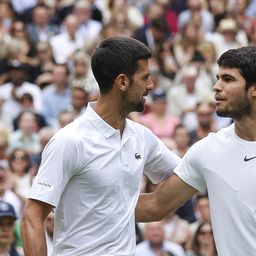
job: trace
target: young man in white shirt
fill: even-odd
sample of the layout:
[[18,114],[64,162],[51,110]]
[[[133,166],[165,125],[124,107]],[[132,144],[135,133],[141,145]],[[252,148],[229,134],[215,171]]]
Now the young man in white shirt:
[[97,102],[89,103],[84,115],[62,129],[53,137],[45,148],[42,157],[42,162],[32,187],[30,195],[25,208],[21,225],[25,254],[29,256],[46,256],[46,246],[43,225],[44,220],[51,210],[55,208],[55,223],[52,256],[78,256],[82,255],[99,256],[114,256],[121,255],[132,256],[135,252],[135,224],[134,211],[139,195],[143,171],[155,183],[160,182],[170,175],[180,159],[166,148],[162,142],[147,128],[126,118],[131,111],[144,111],[145,98],[154,87],[150,76],[149,65],[150,52],[144,44],[132,38],[114,37],[102,41],[95,51],[92,58],[92,69],[100,89],[100,94]]
[[256,188],[255,184],[256,178],[256,62],[256,47],[244,47],[237,49],[233,49],[226,52],[218,59],[219,71],[217,76],[218,80],[214,86],[216,110],[218,115],[232,118],[235,122],[228,127],[222,129],[216,133],[211,133],[205,138],[194,144],[186,154],[172,176],[165,182],[154,193],[141,195],[136,212],[137,221],[151,221],[161,219],[169,212],[174,210],[198,192],[203,191],[207,188],[209,197],[211,218],[216,245],[219,256],[254,256],[256,251],[255,238],[256,234],[256,196]]

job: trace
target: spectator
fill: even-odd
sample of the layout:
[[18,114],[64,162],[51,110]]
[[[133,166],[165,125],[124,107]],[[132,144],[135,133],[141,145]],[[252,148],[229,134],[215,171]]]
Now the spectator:
[[173,42],[173,52],[176,60],[179,65],[179,67],[183,67],[185,65],[189,64],[192,60],[196,52],[199,45],[203,40],[202,38],[202,34],[200,32],[196,27],[194,23],[186,23],[179,32],[175,36]]
[[35,171],[35,176],[37,172],[40,164],[41,162],[41,155],[43,151],[44,148],[51,138],[55,133],[55,129],[54,129],[50,127],[44,127],[39,131],[40,145],[40,152],[31,156],[30,158],[31,160],[31,166],[33,166],[33,171]]
[[176,154],[182,158],[185,154],[189,148],[190,146],[189,142],[190,140],[189,136],[189,132],[187,128],[183,125],[181,124],[179,124],[175,127],[173,135],[173,140],[175,144],[175,146],[173,150]]
[[13,192],[11,188],[12,186],[10,179],[10,172],[7,166],[5,165],[0,165],[0,200],[7,202],[12,205],[15,210],[16,215],[19,220],[21,216],[23,208],[23,204],[19,197]]
[[173,115],[167,113],[167,104],[166,93],[164,90],[160,88],[156,88],[151,94],[152,98],[152,103],[150,106],[150,112],[145,115],[141,115],[141,123],[151,129],[153,133],[162,139],[167,139],[167,138],[171,139],[173,137],[173,133],[176,125],[180,124],[180,119],[176,116],[171,116]]
[[204,222],[199,225],[199,226],[194,236],[191,246],[191,251],[187,252],[187,256],[202,256],[200,255],[207,256],[217,256],[217,253],[213,236],[212,229],[210,222]]
[[[78,29],[79,27],[79,22],[78,18],[74,15],[68,15],[64,21],[64,31],[58,35],[55,36],[51,38],[50,42],[52,49],[53,56],[56,63],[61,64],[67,63],[72,54],[77,50],[82,48],[85,40],[82,36]],[[62,47],[59,46],[62,45]]]
[[[189,223],[188,221],[179,217],[176,213],[172,212],[165,217],[162,222],[164,227],[166,238],[168,240],[176,243],[180,245],[184,250],[188,249],[191,238],[191,233]],[[189,205],[191,211],[191,205]]]
[[74,120],[72,113],[67,110],[63,110],[65,111],[60,112],[58,116],[58,123],[57,130],[62,128],[69,124],[70,123]]
[[38,5],[33,9],[32,14],[32,22],[27,25],[27,31],[31,42],[35,44],[39,42],[40,41],[46,42],[50,40],[53,36],[59,33],[59,29],[57,25],[50,24],[50,10],[48,6],[43,4],[39,5]]
[[0,86],[0,94],[5,101],[3,108],[12,120],[21,112],[20,97],[25,93],[30,93],[33,97],[35,105],[35,110],[41,113],[42,107],[42,95],[41,91],[37,85],[31,83],[26,81],[28,69],[26,65],[17,60],[9,62],[8,70],[10,81]]
[[19,256],[14,244],[15,240],[14,234],[15,228],[15,222],[17,218],[15,211],[12,205],[6,202],[2,201],[0,201],[0,255],[17,256]]
[[29,110],[23,110],[18,117],[17,121],[18,125],[18,129],[14,131],[10,134],[9,141],[9,146],[8,151],[11,152],[16,148],[21,148],[26,150],[29,154],[30,155],[36,154],[38,153],[40,149],[39,138],[38,134],[36,130],[38,126],[37,119],[37,117],[33,111]]
[[76,85],[72,87],[71,104],[69,111],[71,112],[73,119],[75,119],[83,114],[86,108],[89,101],[89,94],[86,89],[85,86],[81,85]]
[[[46,87],[43,91],[43,101],[44,109],[42,113],[46,119],[47,123],[54,128],[56,128],[58,115],[64,110],[67,110],[68,107],[71,103],[71,89],[69,88],[68,81],[69,71],[67,66],[63,64],[58,64],[54,66],[52,76],[52,84]],[[58,104],[55,103],[58,102]]]
[[199,15],[201,21],[201,25],[200,30],[202,33],[209,32],[213,32],[215,26],[214,21],[213,15],[208,11],[204,9],[203,10],[202,1],[200,0],[187,0],[187,3],[188,9],[181,12],[178,17],[178,22],[179,30],[182,30],[185,24],[190,23],[192,20],[194,15]]
[[[167,96],[168,102],[168,112],[181,118],[181,122],[186,126],[189,131],[193,130],[197,126],[197,122],[195,112],[194,113],[196,106],[197,102],[202,101],[206,97],[202,91],[197,89],[197,80],[198,72],[195,66],[190,65],[184,67],[180,72],[180,82],[170,89]],[[178,75],[176,75],[177,81],[178,79]]]
[[74,4],[74,8],[73,13],[78,19],[79,23],[78,33],[86,43],[95,40],[98,36],[102,27],[101,23],[97,21],[92,19],[92,3],[88,0],[79,0]]
[[196,112],[197,122],[197,127],[191,131],[190,130],[189,137],[190,135],[190,140],[189,144],[191,145],[198,141],[199,140],[205,137],[211,132],[215,132],[217,131],[217,127],[215,117],[215,106],[213,103],[209,102],[203,102],[197,104],[195,112]]
[[27,199],[28,193],[32,183],[33,177],[35,174],[31,165],[30,157],[28,153],[24,149],[20,148],[16,148],[10,153],[9,158],[9,168],[11,172],[10,176],[12,181],[12,189],[24,204],[26,200]]
[[185,256],[184,251],[181,246],[173,242],[166,240],[165,235],[164,227],[162,223],[160,222],[151,222],[153,223],[149,223],[145,224],[144,231],[144,241],[140,243],[136,246],[136,251],[135,256],[149,256],[166,255],[162,253],[171,253],[171,255],[180,256]]
[[203,222],[210,222],[211,220],[210,214],[209,201],[208,194],[206,193],[198,193],[195,198],[195,212],[197,219],[196,221],[190,224],[190,229],[193,235],[195,232],[200,224]]
[[218,27],[216,32],[214,33],[206,33],[205,35],[205,39],[214,43],[215,48],[217,53],[217,57],[218,57],[227,50],[232,49],[238,48],[242,46],[247,46],[248,44],[248,40],[247,40],[245,32],[241,30],[239,30],[236,20],[232,18],[226,18],[221,20]]
[[154,55],[155,52],[156,53],[159,48],[161,44],[169,38],[169,33],[168,28],[166,22],[164,18],[160,17],[160,18],[155,19],[148,25],[141,27],[137,30],[135,32],[133,37],[142,42],[150,48]]
[[238,29],[244,31],[246,35],[247,39],[249,43],[252,41],[252,35],[254,32],[256,24],[256,19],[247,15],[246,13],[246,9],[248,6],[250,2],[249,0],[236,0],[235,2],[235,6],[233,12],[233,18],[237,21]]
[[90,61],[90,57],[87,53],[82,50],[78,50],[72,55],[70,59],[70,63],[71,69],[69,77],[69,82],[73,88],[73,86],[83,87],[90,95],[90,98],[95,99],[95,97],[97,97],[99,90],[98,84],[97,84],[95,79],[94,78],[92,73]]
[[[21,108],[21,112],[27,110],[31,110],[35,114],[37,121],[36,129],[34,130],[38,131],[43,127],[47,126],[46,120],[45,120],[44,116],[40,113],[36,112],[34,106],[34,100],[31,94],[29,93],[25,93],[21,96],[20,100]],[[13,129],[16,130],[18,129],[19,114],[13,121]]]
[[131,25],[131,32],[135,31],[135,30],[144,25],[144,20],[143,15],[139,9],[135,6],[134,5],[130,5],[127,0],[110,0],[105,2],[107,2],[107,4],[103,10],[103,22],[106,24],[110,22],[113,16],[120,12],[124,12],[125,16],[127,16],[128,21]]
[[9,33],[10,39],[8,40],[16,42],[19,45],[20,49],[16,54],[14,57],[24,64],[28,65],[31,69],[30,71],[34,69],[32,69],[37,63],[35,56],[35,48],[33,42],[31,42],[28,34],[26,28],[25,24],[21,21],[17,20],[18,21],[14,21],[10,28],[10,32]]

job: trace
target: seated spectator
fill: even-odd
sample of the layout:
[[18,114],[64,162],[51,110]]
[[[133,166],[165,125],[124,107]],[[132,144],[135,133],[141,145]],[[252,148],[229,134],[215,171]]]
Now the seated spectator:
[[150,106],[150,112],[145,115],[141,115],[141,123],[151,129],[153,133],[162,139],[165,138],[169,138],[169,139],[173,137],[173,133],[176,125],[180,123],[180,119],[177,117],[167,113],[167,104],[166,93],[163,89],[157,88],[151,93],[152,99],[152,103]]
[[200,31],[204,33],[207,32],[211,32],[213,31],[215,26],[214,21],[213,15],[203,7],[203,1],[199,0],[187,0],[187,9],[181,12],[178,17],[178,22],[179,30],[183,29],[184,25],[192,21],[193,15],[197,14],[200,16],[201,22]]
[[201,223],[196,231],[192,241],[191,247],[191,251],[187,252],[187,256],[217,256],[217,253],[213,236],[212,227],[210,222],[204,222],[202,223]]
[[65,111],[60,112],[57,121],[58,119],[58,123],[57,130],[62,128],[69,124],[70,123],[74,120],[73,117],[72,113],[67,110],[63,110]]
[[120,12],[123,12],[127,17],[128,21],[131,26],[131,32],[135,31],[135,30],[144,25],[144,20],[143,15],[139,9],[135,6],[133,4],[129,4],[129,1],[125,0],[110,0],[105,2],[107,3],[105,7],[106,8],[101,9],[103,10],[103,23],[107,24],[108,23],[109,23],[113,16]]
[[33,166],[33,171],[35,171],[35,176],[37,172],[40,164],[41,163],[41,159],[42,153],[43,150],[46,145],[50,140],[55,133],[55,129],[54,129],[50,127],[44,127],[39,131],[40,145],[40,152],[31,156],[30,158],[31,160],[31,166]]
[[16,148],[10,153],[9,158],[9,168],[11,172],[10,178],[12,179],[12,189],[19,197],[22,201],[24,204],[26,200],[31,186],[32,185],[32,181],[35,174],[32,168],[31,167],[31,163],[29,154],[24,149],[18,148]]
[[183,67],[184,65],[188,65],[192,60],[195,54],[200,43],[202,43],[203,39],[202,33],[201,33],[193,22],[191,22],[184,24],[184,25],[175,36],[173,39],[173,50],[174,56],[179,66],[179,67]]
[[211,132],[215,132],[217,131],[217,127],[215,117],[215,106],[213,103],[209,102],[203,102],[197,104],[195,112],[196,112],[197,122],[197,127],[189,132],[190,140],[189,144],[191,145],[198,141],[199,140],[205,137]]
[[190,224],[190,229],[192,233],[193,234],[194,234],[196,230],[201,223],[206,221],[209,222],[211,221],[210,213],[209,202],[208,194],[206,193],[200,193],[196,195],[195,200],[195,213],[197,220],[194,222]]
[[14,119],[20,113],[21,109],[20,100],[21,96],[25,93],[29,93],[33,96],[34,102],[34,106],[36,111],[41,112],[42,108],[42,92],[38,86],[27,81],[28,70],[26,65],[17,60],[13,60],[8,64],[9,82],[5,83],[0,86],[0,93],[1,97],[5,100],[3,107],[3,111],[7,114],[8,112],[9,118]]
[[74,6],[73,13],[78,19],[79,24],[78,33],[81,36],[85,43],[95,40],[98,36],[102,27],[101,23],[97,21],[92,19],[93,9],[92,1],[86,0],[79,0],[75,2]]
[[189,131],[193,130],[197,125],[197,121],[195,111],[196,106],[197,102],[202,101],[209,97],[208,94],[205,94],[205,91],[200,90],[197,85],[198,79],[198,69],[193,65],[189,65],[182,68],[176,76],[175,80],[176,85],[170,88],[168,92],[167,99],[168,104],[167,108],[169,113],[178,117],[180,117],[182,124],[186,126]]
[[[188,221],[184,219],[179,217],[176,213],[172,212],[165,217],[162,222],[164,227],[166,238],[168,240],[176,243],[183,247],[184,251],[185,250],[189,247],[189,245],[191,238],[191,233],[189,223]],[[192,210],[193,212],[193,208],[190,207],[190,211]]]
[[0,200],[7,202],[12,205],[15,210],[16,215],[18,219],[20,219],[22,214],[23,208],[23,203],[20,199],[12,190],[12,184],[10,178],[10,171],[6,165],[0,165]]
[[75,85],[73,86],[72,86],[71,105],[69,109],[73,117],[73,119],[75,119],[82,115],[86,109],[87,105],[89,101],[89,94],[83,85]]
[[[50,41],[51,46],[54,59],[58,64],[62,64],[67,63],[72,54],[83,47],[85,40],[79,32],[78,27],[79,29],[79,21],[77,17],[75,15],[71,14],[66,17],[63,23],[63,31],[59,34],[52,37]],[[62,45],[62,47],[59,46]]]
[[32,11],[32,20],[27,26],[28,38],[29,36],[30,41],[34,44],[38,43],[39,41],[43,42],[47,42],[48,41],[55,35],[59,33],[59,27],[50,23],[50,9],[47,5],[43,4],[42,4],[35,6]]
[[9,137],[9,146],[8,151],[11,152],[16,148],[21,148],[26,150],[29,154],[30,155],[37,154],[40,150],[39,136],[36,130],[38,126],[37,122],[37,118],[34,112],[30,110],[23,110],[25,111],[21,112],[18,118],[18,128],[17,130],[12,132]]
[[[25,93],[21,96],[20,100],[21,108],[21,112],[26,110],[30,110],[33,111],[36,116],[37,122],[36,132],[37,131],[38,131],[42,128],[46,126],[47,126],[46,120],[45,120],[44,116],[40,113],[36,112],[34,106],[34,100],[31,94],[29,93]],[[18,129],[18,125],[19,115],[13,120],[13,130],[17,130]]]
[[68,106],[70,106],[71,102],[71,90],[69,86],[69,82],[68,80],[69,74],[69,70],[67,65],[62,64],[58,64],[54,66],[52,76],[52,83],[46,87],[43,91],[43,105],[44,107],[42,113],[44,116],[48,125],[56,129],[57,124],[57,120],[58,116],[62,111],[67,110]]
[[174,146],[173,151],[174,152],[179,156],[182,158],[190,147],[189,140],[190,142],[189,132],[187,128],[183,125],[181,124],[179,124],[175,127],[173,135],[173,140],[175,144],[175,148]]
[[145,224],[145,226],[143,231],[144,237],[144,241],[138,244],[137,243],[135,256],[150,256],[167,255],[162,253],[170,253],[169,255],[181,256],[185,256],[184,250],[183,250],[181,246],[173,242],[166,240],[165,235],[164,227],[162,223],[163,222],[153,222]]
[[206,33],[205,36],[205,40],[213,42],[214,45],[217,53],[217,58],[224,52],[230,49],[233,49],[248,45],[248,40],[244,31],[239,29],[236,20],[232,18],[226,18],[221,20],[217,29],[216,32],[212,33]]
[[2,201],[0,201],[0,255],[13,256],[19,256],[15,246],[15,239],[14,235],[15,227],[15,222],[17,218],[15,211],[12,205],[6,202]]
[[133,37],[142,42],[149,47],[153,54],[157,52],[161,44],[166,41],[169,37],[170,36],[166,22],[166,20],[162,17],[155,19],[150,23],[151,24],[145,25],[136,30],[133,36]]
[[70,61],[70,69],[69,82],[71,86],[72,87],[76,86],[80,87],[84,87],[84,88],[90,95],[94,100],[96,96],[97,96],[99,92],[99,88],[97,83],[93,76],[91,68],[90,60],[90,56],[84,51],[82,50],[78,50],[71,56]]

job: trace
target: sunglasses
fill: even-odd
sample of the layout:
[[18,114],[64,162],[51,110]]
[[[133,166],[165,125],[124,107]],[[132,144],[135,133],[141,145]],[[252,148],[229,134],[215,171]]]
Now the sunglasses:
[[211,235],[214,233],[211,231],[201,231],[200,230],[199,235],[204,235],[202,236],[207,235]]
[[18,157],[19,156],[15,156],[11,158],[13,159],[11,160],[23,160],[23,161],[28,159],[24,156]]

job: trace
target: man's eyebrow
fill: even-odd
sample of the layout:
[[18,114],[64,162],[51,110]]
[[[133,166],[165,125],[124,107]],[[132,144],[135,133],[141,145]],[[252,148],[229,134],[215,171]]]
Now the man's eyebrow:
[[220,78],[225,79],[236,80],[236,79],[233,75],[227,74],[219,74],[221,75],[216,75],[216,78],[219,79]]

